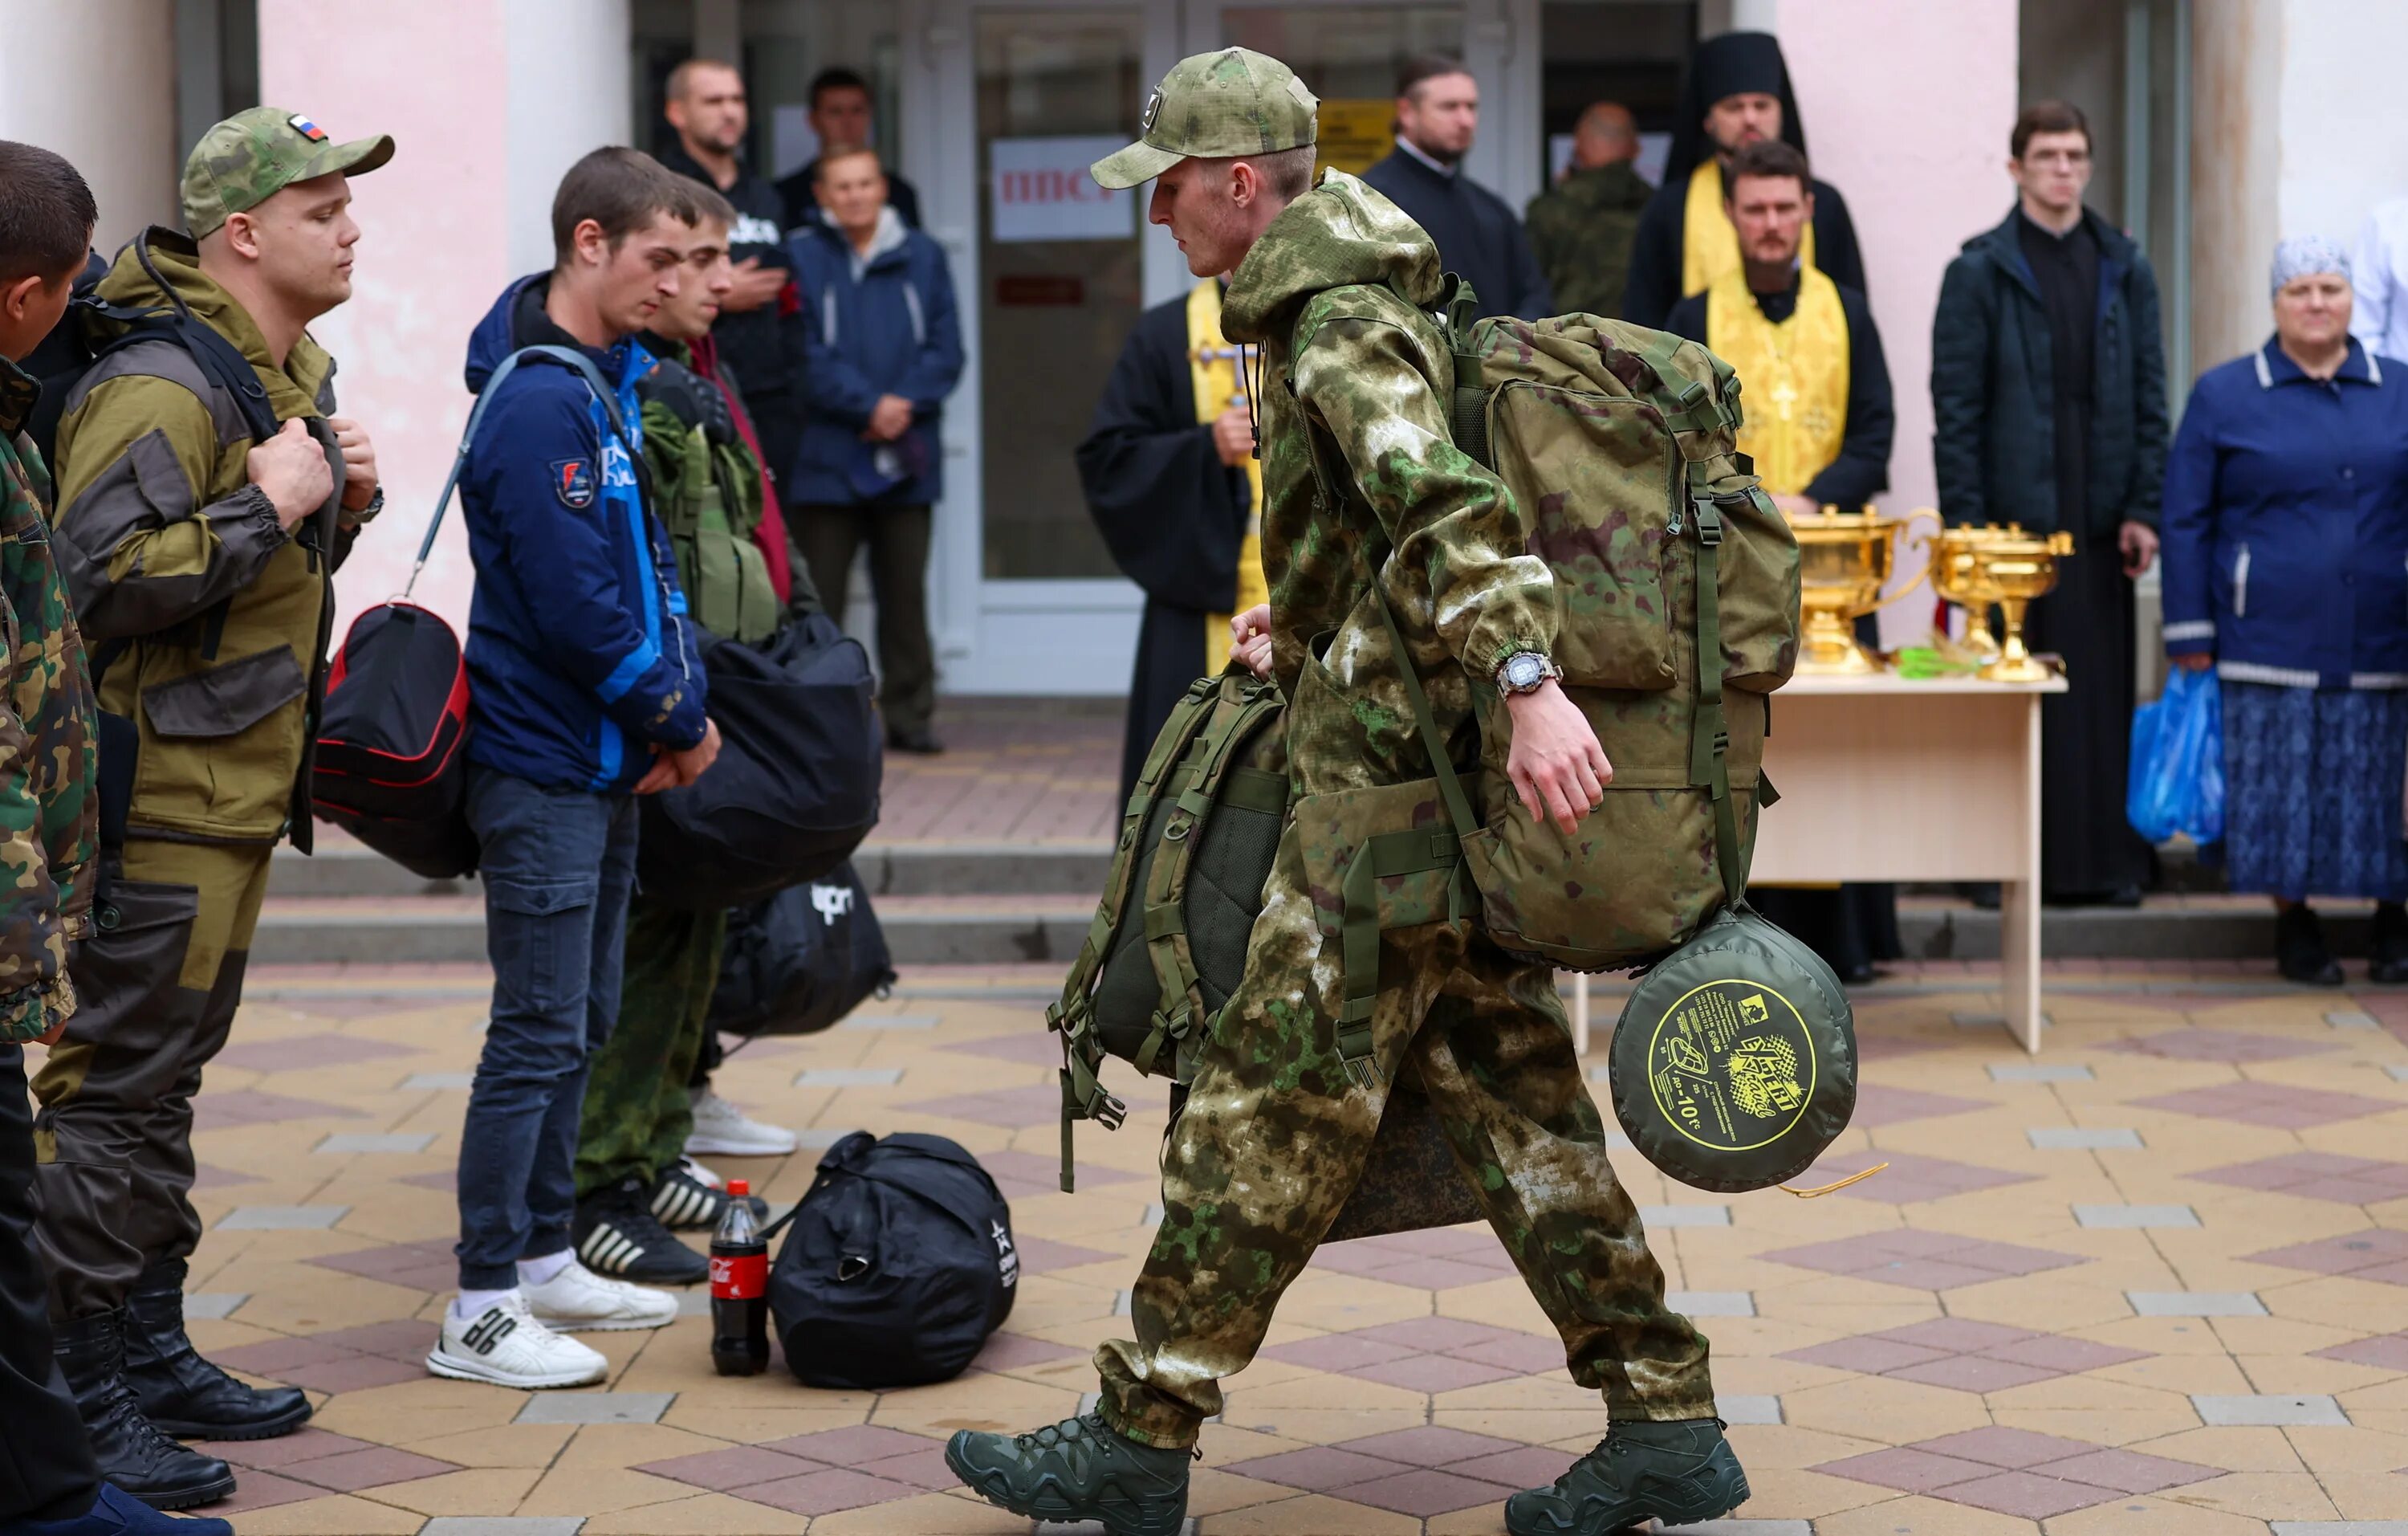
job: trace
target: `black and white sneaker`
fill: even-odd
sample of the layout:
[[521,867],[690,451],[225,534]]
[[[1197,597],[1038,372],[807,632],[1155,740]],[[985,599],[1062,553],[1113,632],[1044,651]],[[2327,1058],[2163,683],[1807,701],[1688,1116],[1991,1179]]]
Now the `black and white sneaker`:
[[709,1259],[676,1240],[646,1203],[642,1182],[630,1178],[616,1188],[602,1191],[578,1203],[572,1234],[577,1257],[593,1272],[647,1284],[695,1285],[709,1279]]
[[515,1289],[473,1319],[461,1319],[447,1306],[437,1345],[425,1358],[429,1370],[436,1375],[520,1388],[552,1388],[589,1385],[602,1381],[608,1373],[608,1359],[588,1346],[551,1329],[534,1316],[524,1297]]
[[[699,1167],[683,1158],[660,1178],[652,1194],[650,1211],[663,1226],[673,1231],[690,1230],[715,1231],[734,1197],[697,1176]],[[757,1221],[767,1221],[767,1202],[758,1197],[747,1197]]]

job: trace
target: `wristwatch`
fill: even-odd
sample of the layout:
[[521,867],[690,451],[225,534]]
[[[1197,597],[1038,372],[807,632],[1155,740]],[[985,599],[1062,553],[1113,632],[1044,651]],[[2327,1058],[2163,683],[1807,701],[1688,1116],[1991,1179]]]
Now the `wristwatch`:
[[1544,653],[1536,652],[1520,652],[1508,656],[1497,668],[1494,681],[1500,693],[1509,696],[1534,693],[1549,682],[1561,680],[1562,672]]

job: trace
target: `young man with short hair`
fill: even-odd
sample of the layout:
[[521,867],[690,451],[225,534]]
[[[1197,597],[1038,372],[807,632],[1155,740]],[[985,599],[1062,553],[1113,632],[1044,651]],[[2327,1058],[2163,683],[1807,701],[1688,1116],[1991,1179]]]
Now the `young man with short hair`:
[[1363,172],[1362,179],[1398,206],[1436,243],[1442,266],[1472,284],[1483,316],[1506,315],[1535,321],[1555,314],[1555,300],[1518,216],[1507,202],[1463,174],[1462,162],[1471,148],[1479,125],[1479,84],[1460,59],[1432,53],[1409,60],[1398,75],[1396,101],[1398,137],[1393,151]]
[[[873,104],[868,80],[854,69],[839,65],[824,69],[812,79],[808,89],[808,122],[824,155],[838,148],[871,146],[874,138]],[[825,218],[817,195],[819,157],[778,180],[777,187],[784,205],[788,235]],[[921,228],[919,202],[914,187],[890,167],[886,171],[889,202],[907,227]]]
[[[708,1260],[670,1234],[715,1228],[731,1199],[715,1177],[683,1156],[695,1120],[688,1084],[709,1034],[708,1016],[721,965],[727,914],[658,903],[638,890],[629,903],[618,1025],[588,1069],[576,1159],[575,1250],[589,1270],[638,1282],[684,1285],[708,1279]],[[678,293],[664,299],[638,340],[658,360],[637,383],[654,508],[676,553],[679,580],[691,615],[720,639],[755,644],[769,638],[784,622],[784,607],[754,536],[767,502],[760,464],[749,443],[738,398],[693,368],[694,348],[710,339],[723,299],[738,286],[728,240],[737,211],[714,191],[697,187],[698,216],[686,247]]]
[[[1221,1382],[1252,1361],[1276,1311],[1360,1179],[1398,1078],[1419,1079],[1466,1180],[1563,1341],[1571,1375],[1611,1409],[1611,1434],[1549,1486],[1513,1495],[1503,1511],[1511,1536],[1603,1536],[1659,1517],[1673,1525],[1716,1519],[1749,1496],[1715,1411],[1705,1338],[1674,1311],[1574,1057],[1551,965],[1504,951],[1473,916],[1383,930],[1377,998],[1366,1027],[1341,1026],[1343,961],[1297,814],[1285,822],[1240,984],[1217,1017],[1161,1153],[1163,1221],[1131,1293],[1130,1331],[1096,1352],[1102,1386],[1093,1411],[1028,1434],[957,1433],[946,1448],[950,1470],[990,1502],[1043,1521],[1099,1520],[1113,1536],[1171,1536],[1182,1529],[1197,1435],[1225,1405]],[[1240,660],[1283,685],[1297,804],[1351,795],[1362,836],[1408,830],[1424,795],[1381,796],[1434,771],[1414,717],[1427,709],[1444,740],[1475,735],[1480,690],[1496,690],[1512,723],[1506,772],[1524,810],[1570,836],[1600,802],[1613,769],[1550,661],[1563,610],[1552,570],[1529,550],[1535,514],[1450,438],[1453,354],[1428,309],[1441,288],[1437,250],[1398,207],[1359,179],[1331,170],[1312,184],[1317,101],[1279,60],[1233,48],[1179,63],[1148,105],[1143,138],[1092,167],[1108,189],[1155,181],[1149,218],[1168,227],[1196,276],[1231,273],[1223,334],[1262,347],[1261,420],[1264,564],[1272,597],[1232,622]]]
[[[477,578],[466,658],[473,687],[467,814],[478,837],[495,996],[465,1123],[459,1166],[461,1294],[447,1306],[428,1366],[436,1374],[523,1387],[566,1386],[602,1380],[608,1361],[565,1332],[662,1327],[677,1315],[674,1298],[592,1274],[571,1250],[577,1129],[589,1058],[617,1019],[625,910],[634,879],[638,796],[694,782],[716,756],[719,734],[704,714],[705,682],[667,544],[638,473],[643,428],[636,385],[653,361],[634,337],[680,290],[696,211],[693,184],[633,150],[607,148],[587,154],[565,175],[552,205],[555,268],[512,282],[476,328],[467,348],[467,385],[486,398],[460,485]],[[587,366],[535,355],[497,380],[507,358],[532,345],[575,352]]]
[[0,916],[0,1424],[6,1424],[10,1455],[0,1457],[0,1529],[25,1536],[231,1536],[225,1521],[173,1522],[101,1479],[79,1411],[58,1379],[46,1305],[46,1280],[34,1242],[35,1149],[23,1067],[23,1044],[55,1042],[76,1005],[66,947],[88,933],[96,843],[95,711],[81,639],[48,533],[50,471],[22,430],[39,389],[19,366],[64,315],[97,216],[93,194],[74,167],[49,150],[0,140],[0,591],[16,638],[0,710],[0,857],[11,895]]
[[[179,189],[185,233],[152,227],[120,251],[96,294],[118,310],[87,325],[103,348],[123,337],[130,311],[152,311],[189,327],[183,337],[143,337],[108,351],[68,390],[58,432],[56,553],[92,654],[102,720],[102,785],[131,782],[122,805],[105,804],[96,930],[72,959],[82,1007],[36,1078],[43,1237],[59,1357],[110,1481],[166,1508],[220,1498],[235,1485],[226,1464],[167,1439],[245,1440],[289,1433],[312,1412],[299,1388],[255,1389],[198,1356],[183,1329],[182,1285],[203,1225],[193,1206],[192,1099],[232,1027],[275,845],[311,849],[310,763],[335,607],[333,576],[381,501],[375,450],[360,424],[335,413],[334,362],[308,326],[349,299],[360,227],[351,215],[351,183],[392,157],[389,136],[337,142],[306,115],[257,107],[210,127],[186,162]],[[253,425],[247,398],[281,425]]]

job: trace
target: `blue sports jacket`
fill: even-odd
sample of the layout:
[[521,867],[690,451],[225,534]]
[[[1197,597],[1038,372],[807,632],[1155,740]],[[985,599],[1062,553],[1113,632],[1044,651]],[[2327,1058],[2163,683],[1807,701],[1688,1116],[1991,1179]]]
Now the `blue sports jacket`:
[[2258,352],[2214,367],[2198,380],[2174,442],[2164,486],[2162,535],[2164,637],[2170,655],[2213,654],[2220,674],[2233,680],[2309,688],[2408,688],[2408,363],[2369,354],[2357,340],[2334,380],[2311,380],[2271,338]]
[[475,434],[460,485],[476,578],[465,657],[471,684],[470,760],[538,784],[599,793],[625,793],[648,771],[653,742],[678,751],[698,744],[705,733],[706,682],[676,577],[674,556],[640,483],[641,418],[634,384],[655,361],[632,338],[601,352],[580,347],[544,314],[548,274],[513,282],[491,309],[469,338],[466,372],[470,392],[480,394],[502,360],[518,348],[545,343],[581,350],[612,382],[630,442],[617,438],[601,401],[580,371],[550,359],[530,357],[502,380]]

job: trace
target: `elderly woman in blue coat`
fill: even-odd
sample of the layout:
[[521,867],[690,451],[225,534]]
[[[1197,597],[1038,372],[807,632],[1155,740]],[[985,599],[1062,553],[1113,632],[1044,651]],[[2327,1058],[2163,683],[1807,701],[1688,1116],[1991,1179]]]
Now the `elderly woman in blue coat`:
[[2227,780],[2227,864],[2231,889],[2271,894],[2277,908],[2279,969],[2293,982],[2333,986],[2343,979],[2307,900],[2314,896],[2376,900],[2369,969],[2374,982],[2408,981],[2408,849],[2402,845],[2402,784],[2408,760],[2408,363],[2372,355],[2349,335],[2352,295],[2348,259],[2334,243],[2302,237],[2279,246],[2272,268],[2274,334],[2258,352],[2213,368],[2198,380],[2173,445],[2165,483],[2162,538],[2165,643],[2174,665],[2216,670],[2222,682]]

